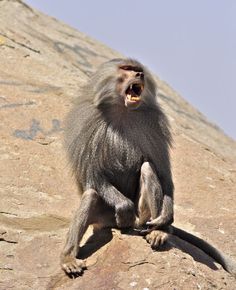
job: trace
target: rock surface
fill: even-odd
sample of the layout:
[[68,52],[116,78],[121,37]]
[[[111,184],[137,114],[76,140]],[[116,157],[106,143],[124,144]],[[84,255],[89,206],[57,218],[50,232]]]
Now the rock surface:
[[[116,230],[94,238],[89,230],[81,253],[82,257],[87,258],[88,269],[83,276],[73,280],[64,275],[59,266],[59,257],[71,217],[78,205],[79,201],[62,144],[63,120],[70,108],[74,98],[78,96],[80,86],[101,62],[121,55],[111,49],[58,21],[32,9],[19,0],[0,0],[0,7],[0,182],[0,289],[235,289],[235,280],[210,258],[198,249],[172,236],[167,248],[159,252],[152,251],[146,241],[138,236],[122,234]],[[160,93],[159,100],[169,117],[173,128],[175,143],[172,153],[172,158],[175,187],[175,224],[205,239],[236,259],[236,228],[235,223],[236,143],[184,100],[164,82],[157,78]]]

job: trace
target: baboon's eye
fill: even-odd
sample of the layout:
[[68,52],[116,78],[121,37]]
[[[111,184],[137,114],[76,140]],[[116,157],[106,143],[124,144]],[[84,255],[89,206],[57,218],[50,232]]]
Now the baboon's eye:
[[130,65],[123,65],[119,67],[121,68],[120,69],[128,71],[143,72],[143,69],[140,67],[138,67]]

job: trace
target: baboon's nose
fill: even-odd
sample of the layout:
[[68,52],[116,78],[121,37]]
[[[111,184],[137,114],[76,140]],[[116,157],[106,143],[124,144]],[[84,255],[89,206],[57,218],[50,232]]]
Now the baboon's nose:
[[136,75],[137,78],[143,79],[144,77],[144,76],[143,72],[137,72]]

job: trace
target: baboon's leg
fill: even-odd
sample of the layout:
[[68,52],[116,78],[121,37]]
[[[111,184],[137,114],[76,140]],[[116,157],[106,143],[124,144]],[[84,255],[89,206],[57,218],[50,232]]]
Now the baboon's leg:
[[163,198],[163,195],[160,183],[149,162],[144,162],[141,168],[140,181],[140,190],[138,198],[136,202],[140,225],[144,225],[147,222],[151,220],[156,219],[159,215],[161,211],[162,202]]
[[[136,203],[137,205],[138,219],[136,222],[136,226],[139,227],[145,225],[148,221],[157,219],[161,212],[163,199],[163,194],[160,182],[150,163],[148,162],[144,162],[141,168],[140,185],[140,189],[138,201]],[[154,226],[146,230],[147,233],[145,239],[150,243],[153,248],[156,248],[163,244],[168,238],[168,234],[164,232],[159,230]]]

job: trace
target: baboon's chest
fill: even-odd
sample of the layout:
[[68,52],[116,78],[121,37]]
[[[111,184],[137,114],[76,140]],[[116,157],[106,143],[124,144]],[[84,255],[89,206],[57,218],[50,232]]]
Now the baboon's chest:
[[104,151],[106,152],[108,159],[106,163],[107,163],[108,167],[109,168],[114,171],[114,175],[117,171],[117,173],[132,174],[133,171],[135,171],[139,170],[141,165],[142,155],[140,148],[133,142],[132,143],[132,139],[124,138],[120,136],[115,136],[104,145]]
[[135,193],[139,183],[140,171],[142,163],[143,158],[140,149],[133,144],[132,140],[126,139],[120,139],[116,138],[107,143],[104,147],[105,159],[104,167],[106,176],[113,185],[125,195],[130,196],[135,195]]

